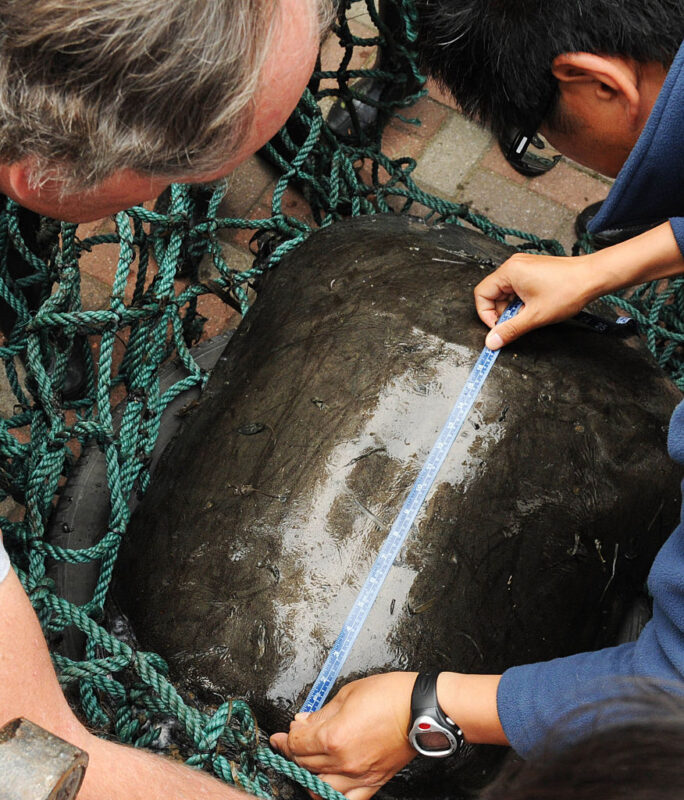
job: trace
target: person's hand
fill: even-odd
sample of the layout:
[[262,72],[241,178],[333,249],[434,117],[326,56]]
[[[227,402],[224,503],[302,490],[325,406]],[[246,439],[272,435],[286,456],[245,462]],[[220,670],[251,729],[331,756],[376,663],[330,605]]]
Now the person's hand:
[[[519,253],[514,255],[477,285],[474,290],[476,309],[481,320],[491,328],[498,326],[487,335],[485,344],[495,351],[533,329],[569,318],[578,313],[595,296],[591,276],[591,258],[584,256],[574,258],[558,257]],[[497,325],[497,321],[509,302],[517,295],[525,305],[512,319]]]
[[352,800],[367,800],[417,754],[408,741],[411,696],[417,672],[392,672],[361,679],[345,685],[333,699],[317,712],[297,714],[290,726],[290,734],[278,733],[271,737],[271,745],[299,765],[313,772]]
[[638,236],[594,253],[571,258],[537,255],[522,253],[515,254],[477,285],[474,290],[477,312],[483,322],[493,329],[505,308],[516,294],[525,305],[512,319],[498,325],[487,336],[485,344],[495,350],[533,329],[572,317],[591,301],[618,289],[684,273],[684,258],[670,223],[666,222]]

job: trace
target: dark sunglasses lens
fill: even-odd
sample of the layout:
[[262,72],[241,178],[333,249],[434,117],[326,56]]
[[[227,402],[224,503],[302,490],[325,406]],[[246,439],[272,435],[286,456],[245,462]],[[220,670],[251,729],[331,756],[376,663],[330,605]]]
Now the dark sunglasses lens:
[[510,144],[507,155],[508,161],[521,161],[523,158],[533,138],[534,137],[518,129],[515,133]]

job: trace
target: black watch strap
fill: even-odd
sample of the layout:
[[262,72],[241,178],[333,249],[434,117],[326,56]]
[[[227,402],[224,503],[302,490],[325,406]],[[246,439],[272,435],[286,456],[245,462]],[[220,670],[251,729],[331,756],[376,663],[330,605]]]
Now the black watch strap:
[[433,671],[418,674],[414,686],[411,699],[411,719],[409,727],[409,741],[414,748],[423,755],[431,757],[445,757],[459,752],[464,747],[464,738],[461,730],[441,709],[437,697],[436,684],[440,671]]

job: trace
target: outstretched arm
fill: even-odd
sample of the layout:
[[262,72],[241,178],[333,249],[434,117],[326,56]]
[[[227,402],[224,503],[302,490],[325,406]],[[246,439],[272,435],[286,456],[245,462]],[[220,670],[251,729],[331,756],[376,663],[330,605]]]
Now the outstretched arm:
[[[411,695],[417,672],[392,672],[355,681],[344,686],[336,696],[317,713],[295,715],[289,734],[279,733],[271,737],[271,745],[300,765],[313,771],[352,800],[367,800],[417,754],[408,741]],[[472,675],[442,672],[437,683],[437,695],[442,710],[460,726],[467,741],[473,743],[508,744],[497,714],[496,697],[500,676]]]
[[572,317],[591,301],[615,290],[678,274],[684,272],[684,257],[675,237],[671,224],[667,222],[647,232],[624,242],[587,255],[571,258],[536,255],[520,253],[513,256],[477,285],[474,291],[476,308],[482,321],[490,327],[494,326],[506,306],[516,294],[525,305],[514,318],[497,326],[486,338],[486,345],[495,350],[533,329]]
[[240,800],[244,794],[204,774],[170,761],[154,754],[102,740],[89,733],[73,714],[66,701],[57,680],[42,631],[28,598],[14,572],[10,570],[0,585],[0,726],[21,715],[89,753],[89,763],[78,800],[207,800]]

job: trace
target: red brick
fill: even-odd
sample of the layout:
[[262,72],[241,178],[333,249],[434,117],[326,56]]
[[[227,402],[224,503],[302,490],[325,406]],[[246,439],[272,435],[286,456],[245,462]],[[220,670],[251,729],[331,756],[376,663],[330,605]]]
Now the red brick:
[[90,275],[86,271],[81,271],[81,297],[84,310],[96,310],[108,308],[110,304],[111,292],[111,284],[102,281]]
[[424,141],[432,138],[442,126],[449,112],[443,105],[427,97],[423,97],[413,106],[396,111],[403,116],[409,118],[418,118],[422,124],[414,125],[402,121],[394,116],[390,121],[385,132],[386,136],[388,131],[393,130],[410,135]]
[[252,207],[270,185],[274,185],[278,174],[277,169],[256,154],[237,167],[229,176],[226,194],[219,207],[217,216],[229,218],[243,218],[248,216]]
[[480,166],[490,170],[520,185],[525,185],[530,180],[519,173],[511,166],[503,155],[497,141],[494,141],[482,160]]
[[[337,71],[345,54],[345,48],[341,46],[338,37],[331,34],[323,44],[320,53],[322,71]],[[352,57],[346,67],[347,70],[354,70],[368,68],[372,66],[375,60],[376,46],[369,46],[358,45],[353,48]],[[373,38],[374,32],[370,29],[352,21],[350,25],[350,29],[354,35],[363,38]],[[320,82],[320,89],[336,89],[338,84],[336,79],[325,79]]]
[[404,130],[393,126],[388,126],[384,131],[382,143],[382,153],[393,159],[407,156],[417,160],[420,156],[425,148],[427,142],[409,133],[408,126],[403,126]]
[[303,196],[294,187],[290,186],[286,189],[281,201],[281,209],[283,213],[289,216],[295,217],[311,225],[314,224],[313,216],[309,205]]
[[241,318],[239,314],[231,307],[214,294],[206,294],[198,298],[198,310],[200,314],[207,318],[202,336],[202,340],[208,339],[236,326]]
[[[368,185],[372,185],[372,175],[373,161],[366,159],[358,173],[360,180]],[[385,169],[379,166],[378,175],[378,181],[383,184],[388,180],[389,175]]]
[[555,201],[574,211],[579,211],[589,204],[604,199],[609,191],[609,185],[602,179],[593,177],[581,171],[565,161],[561,161],[549,172],[530,181],[530,189]]
[[94,246],[90,252],[83,252],[79,261],[81,271],[111,287],[113,284],[119,259],[119,244],[99,244]]

